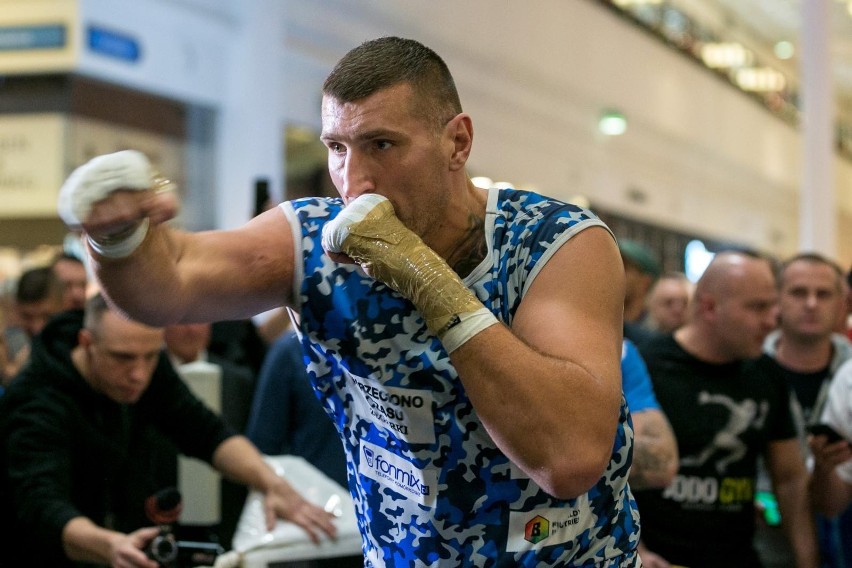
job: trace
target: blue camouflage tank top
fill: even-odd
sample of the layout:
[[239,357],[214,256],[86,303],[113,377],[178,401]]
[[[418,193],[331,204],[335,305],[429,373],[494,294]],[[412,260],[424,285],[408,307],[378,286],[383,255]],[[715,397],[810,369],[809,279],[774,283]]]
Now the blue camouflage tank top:
[[[354,500],[367,566],[410,567],[441,566],[633,566],[639,536],[638,511],[627,484],[633,434],[624,403],[609,465],[600,481],[585,495],[562,501],[544,492],[503,454],[485,431],[444,348],[408,300],[354,266],[332,262],[321,248],[321,227],[342,209],[341,199],[309,198],[281,204],[294,233],[295,263],[294,302],[300,313],[300,334],[315,391],[337,427],[347,452],[349,487]],[[603,223],[588,211],[535,194],[511,189],[491,189],[486,204],[486,237],[490,254],[464,281],[497,317],[508,326],[532,281],[553,253],[577,232]]]

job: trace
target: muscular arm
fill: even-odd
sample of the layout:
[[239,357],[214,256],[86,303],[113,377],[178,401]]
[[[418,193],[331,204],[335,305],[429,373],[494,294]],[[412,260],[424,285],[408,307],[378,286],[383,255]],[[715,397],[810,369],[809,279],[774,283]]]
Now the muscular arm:
[[784,531],[792,547],[797,567],[801,568],[818,566],[819,557],[816,542],[816,533],[808,498],[808,476],[801,453],[798,439],[791,439],[770,442],[766,457],[767,464],[782,517]]
[[[293,242],[289,224],[280,210],[275,208],[257,217],[243,227],[235,230],[188,233],[152,222],[146,239],[134,253],[123,259],[105,258],[90,250],[93,268],[107,296],[135,320],[158,326],[179,321],[213,321],[243,318],[289,302],[292,285],[293,263]],[[137,191],[128,195],[118,192],[109,199],[141,199]],[[99,226],[95,222],[86,228],[96,232]],[[142,216],[146,211],[141,208],[134,214]],[[94,210],[108,206],[102,201]]]
[[623,287],[623,272],[615,242],[602,228],[591,228],[581,232],[563,245],[537,277],[518,309],[511,330],[501,325],[492,326],[479,333],[451,354],[451,359],[479,416],[490,435],[507,456],[546,491],[560,498],[570,498],[582,494],[598,481],[608,463],[613,446],[621,397],[620,370]]

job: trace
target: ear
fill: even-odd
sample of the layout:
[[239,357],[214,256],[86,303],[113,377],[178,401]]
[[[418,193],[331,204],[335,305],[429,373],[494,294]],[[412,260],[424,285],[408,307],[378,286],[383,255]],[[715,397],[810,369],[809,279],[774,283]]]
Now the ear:
[[452,144],[452,151],[449,164],[451,171],[463,170],[468,159],[472,146],[473,132],[472,121],[469,115],[465,113],[461,113],[457,115],[447,124],[446,133]]
[[705,319],[713,319],[716,313],[718,304],[715,297],[711,294],[704,293],[694,299],[698,304],[698,310]]

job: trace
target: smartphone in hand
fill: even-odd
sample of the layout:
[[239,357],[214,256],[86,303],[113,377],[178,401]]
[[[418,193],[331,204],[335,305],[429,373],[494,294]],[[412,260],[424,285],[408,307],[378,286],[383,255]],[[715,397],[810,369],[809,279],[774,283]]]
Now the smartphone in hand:
[[822,435],[827,437],[829,443],[833,443],[846,439],[830,425],[822,423],[809,425],[808,430],[810,434],[817,435]]

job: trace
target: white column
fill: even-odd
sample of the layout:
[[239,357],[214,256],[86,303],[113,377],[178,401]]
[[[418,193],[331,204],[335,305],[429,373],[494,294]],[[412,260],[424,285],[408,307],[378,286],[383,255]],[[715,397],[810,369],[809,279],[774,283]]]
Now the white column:
[[283,49],[281,39],[282,35],[284,11],[281,3],[274,0],[242,0],[239,13],[242,20],[228,67],[228,86],[217,136],[218,187],[217,198],[217,227],[227,229],[241,226],[251,218],[253,212],[255,181],[261,177],[269,180],[271,194],[280,195],[283,184],[284,152],[282,66]]
[[800,40],[801,50],[800,59],[801,71],[800,94],[802,98],[802,147],[803,155],[802,182],[800,190],[800,215],[799,248],[803,251],[816,251],[833,258],[837,252],[837,208],[834,183],[834,129],[835,119],[831,72],[830,49],[830,19],[831,0],[806,0],[801,2],[802,28]]

